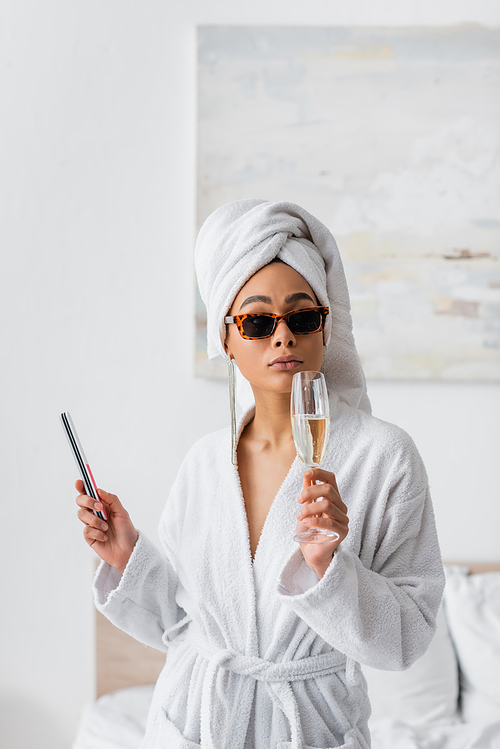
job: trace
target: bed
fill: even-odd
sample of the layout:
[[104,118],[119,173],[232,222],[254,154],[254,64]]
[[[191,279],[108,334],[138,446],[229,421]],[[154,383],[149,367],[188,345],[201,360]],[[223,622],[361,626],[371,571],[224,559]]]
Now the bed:
[[[373,749],[500,749],[500,564],[472,564],[446,564],[447,581],[435,636],[426,654],[405,672],[387,672],[363,667],[372,704],[371,728]],[[83,710],[73,749],[137,749],[142,739],[154,684],[164,664],[165,655],[136,641],[110,624],[102,615],[96,612],[97,699]]]

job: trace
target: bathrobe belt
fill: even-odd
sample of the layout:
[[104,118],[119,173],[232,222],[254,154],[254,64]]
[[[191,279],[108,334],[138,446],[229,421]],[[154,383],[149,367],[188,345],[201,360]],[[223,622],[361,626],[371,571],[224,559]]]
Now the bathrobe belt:
[[[213,699],[216,694],[216,683],[217,673],[220,668],[264,682],[268,693],[273,702],[280,708],[288,720],[291,728],[291,749],[300,749],[302,742],[299,711],[290,683],[329,675],[346,669],[346,657],[337,651],[333,651],[292,661],[273,662],[254,656],[245,655],[233,650],[223,649],[213,652],[207,651],[197,643],[190,642],[194,649],[209,662],[204,677],[202,697],[201,733],[204,747],[208,749],[216,749],[217,745],[214,740],[214,735],[221,735],[217,729]],[[245,730],[242,735],[242,744],[246,734]]]

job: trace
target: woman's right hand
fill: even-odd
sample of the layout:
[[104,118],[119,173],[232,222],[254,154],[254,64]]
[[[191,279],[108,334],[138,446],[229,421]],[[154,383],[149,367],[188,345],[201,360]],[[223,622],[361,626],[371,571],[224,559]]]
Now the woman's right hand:
[[[75,501],[79,506],[78,517],[85,526],[83,532],[85,540],[93,549],[101,559],[109,564],[122,574],[128,562],[138,538],[138,531],[130,520],[130,516],[116,496],[98,488],[99,497],[101,501],[97,502],[92,498],[85,494],[83,480],[76,480],[75,487],[79,493]],[[92,510],[102,511],[104,507],[108,520],[103,522]]]

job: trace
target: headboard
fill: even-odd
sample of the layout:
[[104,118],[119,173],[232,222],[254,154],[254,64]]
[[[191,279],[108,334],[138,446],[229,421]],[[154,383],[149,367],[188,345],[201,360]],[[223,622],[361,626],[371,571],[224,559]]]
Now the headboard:
[[[140,643],[111,624],[103,615],[96,611],[96,677],[97,681],[96,688],[97,697],[117,689],[142,684],[151,684],[155,683],[165,662],[165,654]],[[500,571],[500,563],[493,563],[455,562],[469,568],[470,572],[474,574],[495,571]]]
[[165,662],[166,654],[153,648],[144,645],[111,624],[108,619],[96,610],[96,696],[98,697],[109,692],[134,685],[155,683]]

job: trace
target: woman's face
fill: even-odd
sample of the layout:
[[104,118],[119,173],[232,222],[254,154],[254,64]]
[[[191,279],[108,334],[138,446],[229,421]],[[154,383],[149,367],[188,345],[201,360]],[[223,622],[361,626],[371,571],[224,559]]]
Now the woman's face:
[[[306,335],[293,335],[287,325],[285,320],[280,321],[271,337],[257,340],[248,340],[241,337],[236,324],[228,324],[225,345],[226,350],[235,360],[242,374],[255,388],[280,393],[291,393],[292,376],[299,371],[320,370],[323,358],[323,331]],[[302,276],[291,267],[281,262],[276,262],[263,267],[250,278],[237,295],[228,313],[230,315],[249,313],[272,313],[283,315],[290,311],[319,306],[313,290]]]

